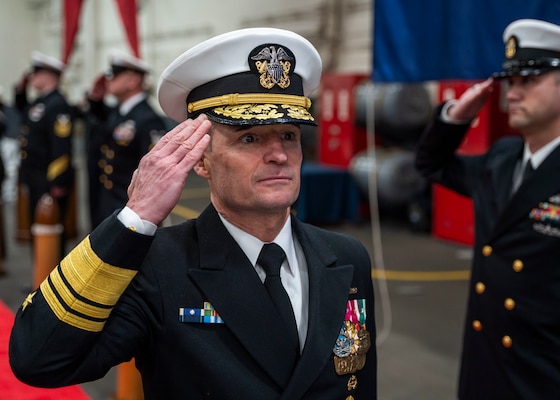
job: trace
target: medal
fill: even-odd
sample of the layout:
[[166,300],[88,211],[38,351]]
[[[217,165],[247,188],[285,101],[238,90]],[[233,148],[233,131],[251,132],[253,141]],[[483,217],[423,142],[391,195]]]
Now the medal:
[[357,350],[356,350],[358,354],[363,354],[365,355],[371,346],[371,341],[369,332],[367,330],[363,329],[358,332],[358,339],[359,345],[357,346]]
[[358,355],[352,355],[345,357],[340,357],[334,356],[335,371],[339,375],[351,374],[361,369],[365,366],[366,358],[366,354],[362,354]]
[[365,299],[348,300],[345,318],[333,349],[334,357],[335,370],[338,375],[352,374],[361,369],[365,366],[366,354],[371,346],[371,340],[369,332],[366,329],[366,314]]

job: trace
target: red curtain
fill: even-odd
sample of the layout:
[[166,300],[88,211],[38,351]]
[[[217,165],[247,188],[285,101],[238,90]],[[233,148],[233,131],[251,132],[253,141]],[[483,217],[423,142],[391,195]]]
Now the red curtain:
[[64,28],[63,37],[63,50],[62,61],[67,64],[72,52],[75,39],[79,25],[79,19],[83,2],[83,0],[64,0],[64,19],[63,30]]
[[[67,64],[71,55],[76,35],[79,28],[79,21],[83,3],[83,0],[64,0],[63,47],[62,61]],[[133,53],[136,57],[140,58],[139,45],[137,30],[136,0],[115,0],[117,5],[126,34],[129,43]]]
[[123,25],[131,48],[133,52],[136,57],[140,58],[139,45],[138,41],[137,28],[137,22],[136,13],[137,9],[136,4],[136,0],[116,0],[117,5],[119,10]]

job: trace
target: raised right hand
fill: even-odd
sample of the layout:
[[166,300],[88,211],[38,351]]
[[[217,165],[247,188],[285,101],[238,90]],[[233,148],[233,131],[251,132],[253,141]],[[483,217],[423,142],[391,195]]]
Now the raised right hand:
[[105,74],[100,74],[102,75],[97,76],[93,84],[91,89],[88,94],[88,97],[92,100],[97,101],[101,101],[105,95],[106,91],[106,79]]
[[464,121],[474,119],[483,108],[493,88],[492,84],[493,82],[493,78],[488,78],[488,79],[480,83],[474,85],[464,92],[456,102],[449,108],[447,113],[449,118],[456,121]]
[[25,91],[28,85],[30,77],[31,74],[29,72],[25,72],[20,79],[16,84],[16,91],[21,92]]
[[162,137],[151,150],[141,160],[137,169],[134,173],[128,189],[129,200],[127,204],[141,219],[149,221],[156,225],[160,223],[166,218],[178,201],[182,192],[187,175],[201,158],[210,142],[210,137],[208,133],[212,125],[204,114],[203,114],[193,120],[189,119],[181,123]]

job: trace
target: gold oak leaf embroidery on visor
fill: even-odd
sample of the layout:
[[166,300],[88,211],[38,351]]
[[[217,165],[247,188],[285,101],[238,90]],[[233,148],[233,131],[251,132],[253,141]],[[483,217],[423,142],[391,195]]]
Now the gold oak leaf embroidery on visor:
[[246,120],[253,119],[267,120],[270,119],[278,119],[284,117],[287,113],[290,117],[305,120],[313,121],[314,119],[308,111],[304,107],[295,106],[268,104],[244,104],[244,105],[220,107],[213,109],[213,112],[221,116],[237,119],[242,119]]

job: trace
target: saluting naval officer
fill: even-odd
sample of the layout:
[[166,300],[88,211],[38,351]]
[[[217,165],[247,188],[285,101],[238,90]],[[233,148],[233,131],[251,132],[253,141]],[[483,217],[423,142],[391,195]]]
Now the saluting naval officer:
[[[37,290],[29,295],[18,312],[11,336],[10,361],[15,375],[27,384],[52,387],[102,378],[111,367],[134,357],[142,376],[145,399],[366,400],[376,399],[376,364],[374,302],[369,256],[363,245],[354,238],[300,222],[289,212],[299,193],[302,158],[301,125],[314,124],[309,96],[319,86],[322,64],[318,53],[308,40],[293,32],[270,28],[252,28],[230,32],[203,42],[179,56],[161,75],[158,90],[159,102],[168,116],[182,123],[166,134],[142,160],[132,179],[126,207],[110,216],[65,258]],[[209,181],[211,203],[198,218],[170,227],[156,228],[177,203],[190,170]]]
[[[560,396],[560,270],[558,263],[560,256],[560,83],[560,27],[546,21],[523,19],[512,22],[504,31],[505,57],[502,70],[489,79],[470,88],[457,100],[444,103],[422,138],[417,151],[417,166],[425,176],[473,199],[475,214],[475,243],[459,385],[459,398],[463,400],[528,399],[554,399]],[[459,155],[456,151],[471,124],[483,107],[492,89],[492,80],[500,80],[507,84],[506,94],[509,125],[520,133],[520,137],[507,137],[494,142],[485,154],[474,156]]]
[[[146,78],[150,71],[149,65],[142,60],[117,49],[111,49],[109,56],[110,70],[97,78],[87,97],[89,101],[89,112],[88,119],[89,125],[88,161],[90,176],[90,211],[92,228],[96,226],[117,209],[124,207],[128,199],[127,188],[133,173],[142,157],[165,132],[166,128],[162,117],[156,113],[148,102],[146,90]],[[103,102],[106,94],[112,95],[117,101],[117,106],[110,106]]]
[[[42,195],[46,193],[50,194],[58,203],[60,222],[64,221],[68,208],[68,200],[74,184],[74,170],[72,164],[72,142],[74,115],[73,109],[68,103],[59,88],[61,78],[66,66],[63,62],[53,57],[34,50],[31,59],[31,71],[25,74],[15,87],[15,104],[17,109],[21,114],[21,127],[19,140],[21,160],[18,173],[18,184],[25,187],[29,195],[29,208],[30,222],[34,222],[36,207]],[[35,90],[36,96],[32,101],[28,100],[27,92],[28,86]],[[61,240],[62,249],[64,253],[64,240]]]

